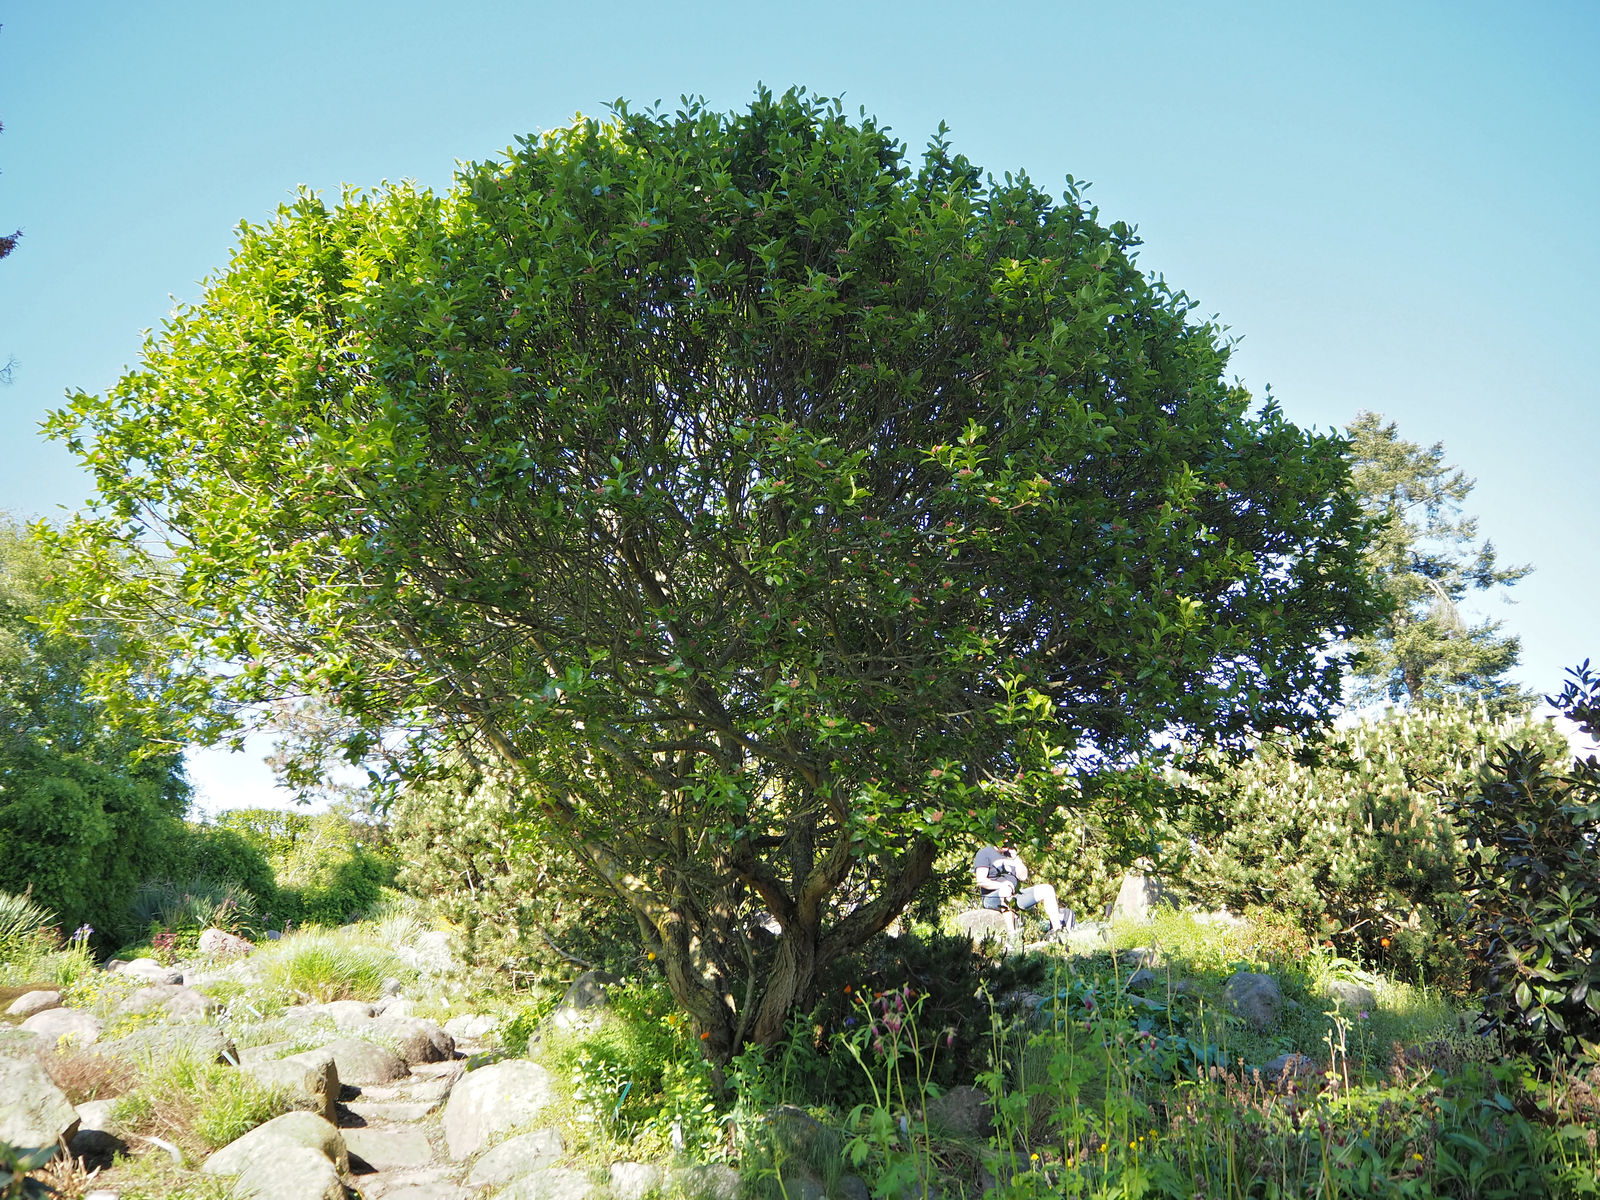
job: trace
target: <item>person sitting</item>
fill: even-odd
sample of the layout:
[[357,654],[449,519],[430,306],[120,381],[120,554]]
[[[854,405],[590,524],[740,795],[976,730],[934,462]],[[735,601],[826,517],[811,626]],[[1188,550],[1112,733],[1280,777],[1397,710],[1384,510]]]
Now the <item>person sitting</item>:
[[1049,922],[1051,936],[1061,936],[1074,925],[1073,913],[1060,907],[1054,888],[1049,883],[1038,883],[1024,887],[1029,877],[1028,867],[1011,846],[996,847],[991,845],[980,848],[974,858],[974,879],[981,893],[983,908],[1005,910],[1013,900],[1024,911],[1038,906]]

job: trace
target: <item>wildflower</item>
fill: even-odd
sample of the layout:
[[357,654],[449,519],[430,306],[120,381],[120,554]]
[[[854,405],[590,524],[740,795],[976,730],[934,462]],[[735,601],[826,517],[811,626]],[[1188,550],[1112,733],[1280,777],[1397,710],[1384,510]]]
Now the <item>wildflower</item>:
[[651,951],[647,953],[647,958],[649,961],[653,961],[657,958],[655,952]]
[[1420,1162],[1424,1162],[1424,1156],[1420,1153],[1416,1153],[1414,1152],[1412,1156],[1413,1160]]
[[848,995],[852,992],[851,986],[847,984],[843,989],[844,993]]
[[710,1036],[711,1036],[709,1031],[704,1031],[699,1035],[701,1040],[709,1040]]
[[1389,948],[1391,944],[1390,938],[1386,937],[1382,937],[1379,942],[1380,946],[1385,949]]

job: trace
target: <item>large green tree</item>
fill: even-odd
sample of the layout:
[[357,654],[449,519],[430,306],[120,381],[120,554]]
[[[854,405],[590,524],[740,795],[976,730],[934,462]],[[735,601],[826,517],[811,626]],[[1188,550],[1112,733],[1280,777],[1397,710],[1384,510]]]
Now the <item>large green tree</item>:
[[915,167],[885,129],[802,95],[761,93],[747,112],[629,112],[526,139],[504,158],[465,168],[447,196],[399,186],[329,204],[305,194],[264,227],[243,226],[231,263],[145,347],[143,363],[105,396],[76,395],[51,423],[96,473],[101,508],[72,533],[86,579],[103,559],[162,546],[178,565],[101,598],[136,608],[172,603],[189,615],[173,647],[200,663],[231,663],[213,685],[235,701],[313,690],[365,725],[349,747],[409,727],[419,757],[451,755],[507,780],[536,834],[564,846],[633,916],[715,1059],[777,1036],[823,965],[886,926],[927,878],[939,846],[1056,808],[1075,773],[1146,752],[1157,730],[1241,745],[1257,727],[1302,726],[1338,698],[1340,663],[1322,650],[1366,625],[1370,602],[1342,441],[1304,433],[1223,380],[1227,349],[1186,300],[1140,273],[1126,225],[1103,226],[1073,186],[1058,203],[1023,178],[989,179],[937,140]]
[[189,799],[177,744],[153,747],[140,735],[117,726],[91,681],[106,666],[136,690],[149,676],[140,670],[141,642],[113,620],[80,620],[54,631],[45,624],[65,585],[37,540],[0,514],[0,892],[29,891],[71,929],[84,922],[114,938],[134,890],[147,876],[169,871],[184,839],[183,812]]
[[1469,594],[1511,585],[1531,572],[1531,566],[1501,567],[1491,541],[1478,541],[1476,518],[1463,516],[1461,507],[1475,482],[1447,464],[1442,442],[1425,447],[1400,438],[1395,424],[1372,412],[1361,412],[1349,428],[1352,477],[1376,532],[1367,551],[1368,566],[1393,604],[1386,624],[1359,640],[1355,672],[1359,700],[1436,701],[1447,696],[1481,700],[1496,709],[1525,707],[1530,697],[1504,676],[1519,660],[1520,638],[1500,633],[1502,622],[1487,619],[1471,624],[1457,607]]

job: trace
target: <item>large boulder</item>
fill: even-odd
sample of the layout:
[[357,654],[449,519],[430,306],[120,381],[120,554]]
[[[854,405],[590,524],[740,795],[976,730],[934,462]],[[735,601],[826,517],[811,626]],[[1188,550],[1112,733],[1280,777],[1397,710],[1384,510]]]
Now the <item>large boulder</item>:
[[434,1022],[412,1017],[384,1016],[374,1021],[371,1027],[374,1033],[392,1042],[400,1056],[412,1067],[422,1063],[449,1061],[454,1057],[455,1047],[454,1038]]
[[1242,1018],[1256,1030],[1270,1029],[1277,1021],[1283,1002],[1281,991],[1275,979],[1271,975],[1239,971],[1226,981],[1223,992],[1224,1000],[1229,1010]]
[[23,1148],[36,1148],[55,1145],[62,1137],[70,1140],[79,1127],[80,1117],[60,1088],[56,1086],[37,1059],[27,1058],[10,1059],[0,1058],[0,1142]]
[[216,928],[208,928],[199,935],[197,947],[201,954],[219,958],[230,958],[241,957],[250,953],[255,947],[248,939]]
[[653,1164],[638,1162],[617,1162],[610,1165],[609,1171],[610,1191],[617,1200],[643,1200],[647,1195],[660,1189],[663,1176],[661,1168]]
[[1158,880],[1135,870],[1127,874],[1121,884],[1110,914],[1110,920],[1114,922],[1148,923],[1152,918],[1155,908],[1163,902],[1163,888]]
[[370,1021],[374,1014],[373,1004],[353,1000],[332,1001],[320,1006],[321,1014],[333,1020],[337,1025],[362,1025]]
[[955,916],[954,922],[972,941],[974,948],[980,948],[985,941],[1010,942],[1014,928],[1014,919],[1008,911],[978,908],[964,911]]
[[152,958],[140,958],[120,965],[116,970],[120,973],[147,980],[152,983],[181,984],[185,981],[181,970],[164,966]]
[[608,1002],[608,989],[619,984],[622,980],[605,971],[592,969],[580,973],[571,983],[549,1019],[553,1027],[565,1029],[592,1022]]
[[443,1026],[444,1030],[455,1038],[474,1040],[481,1039],[494,1032],[498,1023],[494,1016],[483,1014],[461,1014],[446,1021]]
[[552,1081],[544,1068],[522,1058],[492,1064],[466,1074],[454,1085],[443,1115],[443,1126],[450,1158],[460,1161],[492,1144],[508,1133],[532,1124],[553,1098]]
[[1343,1012],[1361,1017],[1370,1016],[1377,1008],[1377,997],[1370,987],[1351,981],[1335,979],[1329,982],[1326,987],[1327,994]]
[[80,1010],[68,1008],[54,1008],[39,1012],[23,1021],[18,1028],[41,1035],[50,1042],[68,1038],[80,1046],[87,1046],[97,1041],[103,1028],[102,1022],[91,1014]]
[[253,1161],[239,1173],[230,1194],[238,1200],[346,1200],[348,1192],[334,1163],[320,1151],[306,1146],[290,1145],[280,1147]]
[[392,1083],[409,1075],[409,1068],[405,1060],[384,1046],[354,1038],[344,1038],[330,1042],[319,1049],[331,1054],[335,1061],[340,1083],[362,1087]]
[[219,1175],[239,1175],[258,1163],[270,1163],[291,1148],[306,1148],[318,1152],[341,1173],[348,1171],[348,1157],[343,1137],[332,1123],[317,1114],[306,1112],[289,1112],[253,1129],[210,1156],[201,1168],[205,1173]]
[[554,1129],[541,1129],[510,1138],[496,1145],[478,1159],[467,1179],[467,1184],[472,1187],[504,1185],[519,1177],[553,1166],[561,1159],[565,1149],[560,1136]]
[[326,1047],[278,1059],[242,1061],[241,1069],[268,1086],[280,1088],[287,1092],[293,1103],[316,1113],[330,1122],[336,1122],[341,1082],[334,1054]]
[[162,1058],[180,1054],[209,1061],[237,1065],[239,1060],[237,1048],[231,1039],[215,1025],[204,1023],[185,1024],[153,1024],[136,1028],[108,1045],[108,1051],[124,1059],[136,1061],[146,1057]]
[[992,1124],[988,1093],[969,1085],[958,1085],[927,1101],[925,1113],[929,1125],[949,1133],[978,1138],[986,1137]]
[[667,1174],[666,1191],[679,1193],[690,1200],[739,1200],[741,1193],[741,1181],[737,1171],[722,1164],[697,1164],[674,1168]]
[[511,1184],[494,1195],[494,1200],[585,1200],[595,1188],[585,1171],[567,1168],[545,1168],[517,1178]]
[[27,992],[17,997],[6,1010],[8,1015],[23,1018],[32,1016],[40,1012],[62,1006],[62,997],[60,991],[40,989]]

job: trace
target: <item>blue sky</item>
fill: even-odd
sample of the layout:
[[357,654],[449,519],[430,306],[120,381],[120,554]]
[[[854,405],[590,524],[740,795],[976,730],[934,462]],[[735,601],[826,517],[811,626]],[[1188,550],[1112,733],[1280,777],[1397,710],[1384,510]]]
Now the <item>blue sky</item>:
[[[1449,459],[1479,481],[1468,505],[1506,560],[1537,568],[1511,595],[1481,607],[1524,638],[1523,683],[1551,692],[1568,664],[1600,653],[1599,406],[1593,285],[1600,273],[1600,6],[1592,3],[1188,4],[715,3],[574,5],[280,0],[276,5],[0,1],[0,225],[25,237],[0,268],[0,360],[15,359],[13,384],[0,390],[0,510],[45,516],[82,503],[87,487],[65,452],[36,438],[35,423],[71,389],[104,390],[137,355],[142,336],[225,262],[238,220],[261,221],[301,183],[325,190],[408,178],[442,189],[458,161],[493,156],[520,134],[552,127],[622,96],[637,104],[697,92],[721,109],[744,105],[758,82],[840,96],[887,122],[915,150],[946,120],[956,148],[992,172],[1021,169],[1055,191],[1065,173],[1089,181],[1104,218],[1136,223],[1147,243],[1140,259],[1243,337],[1232,367],[1258,395],[1268,384],[1291,420],[1325,429],[1346,424],[1362,408],[1384,412],[1411,441],[1444,441]],[[265,799],[263,772],[210,755],[194,768],[209,807]]]

